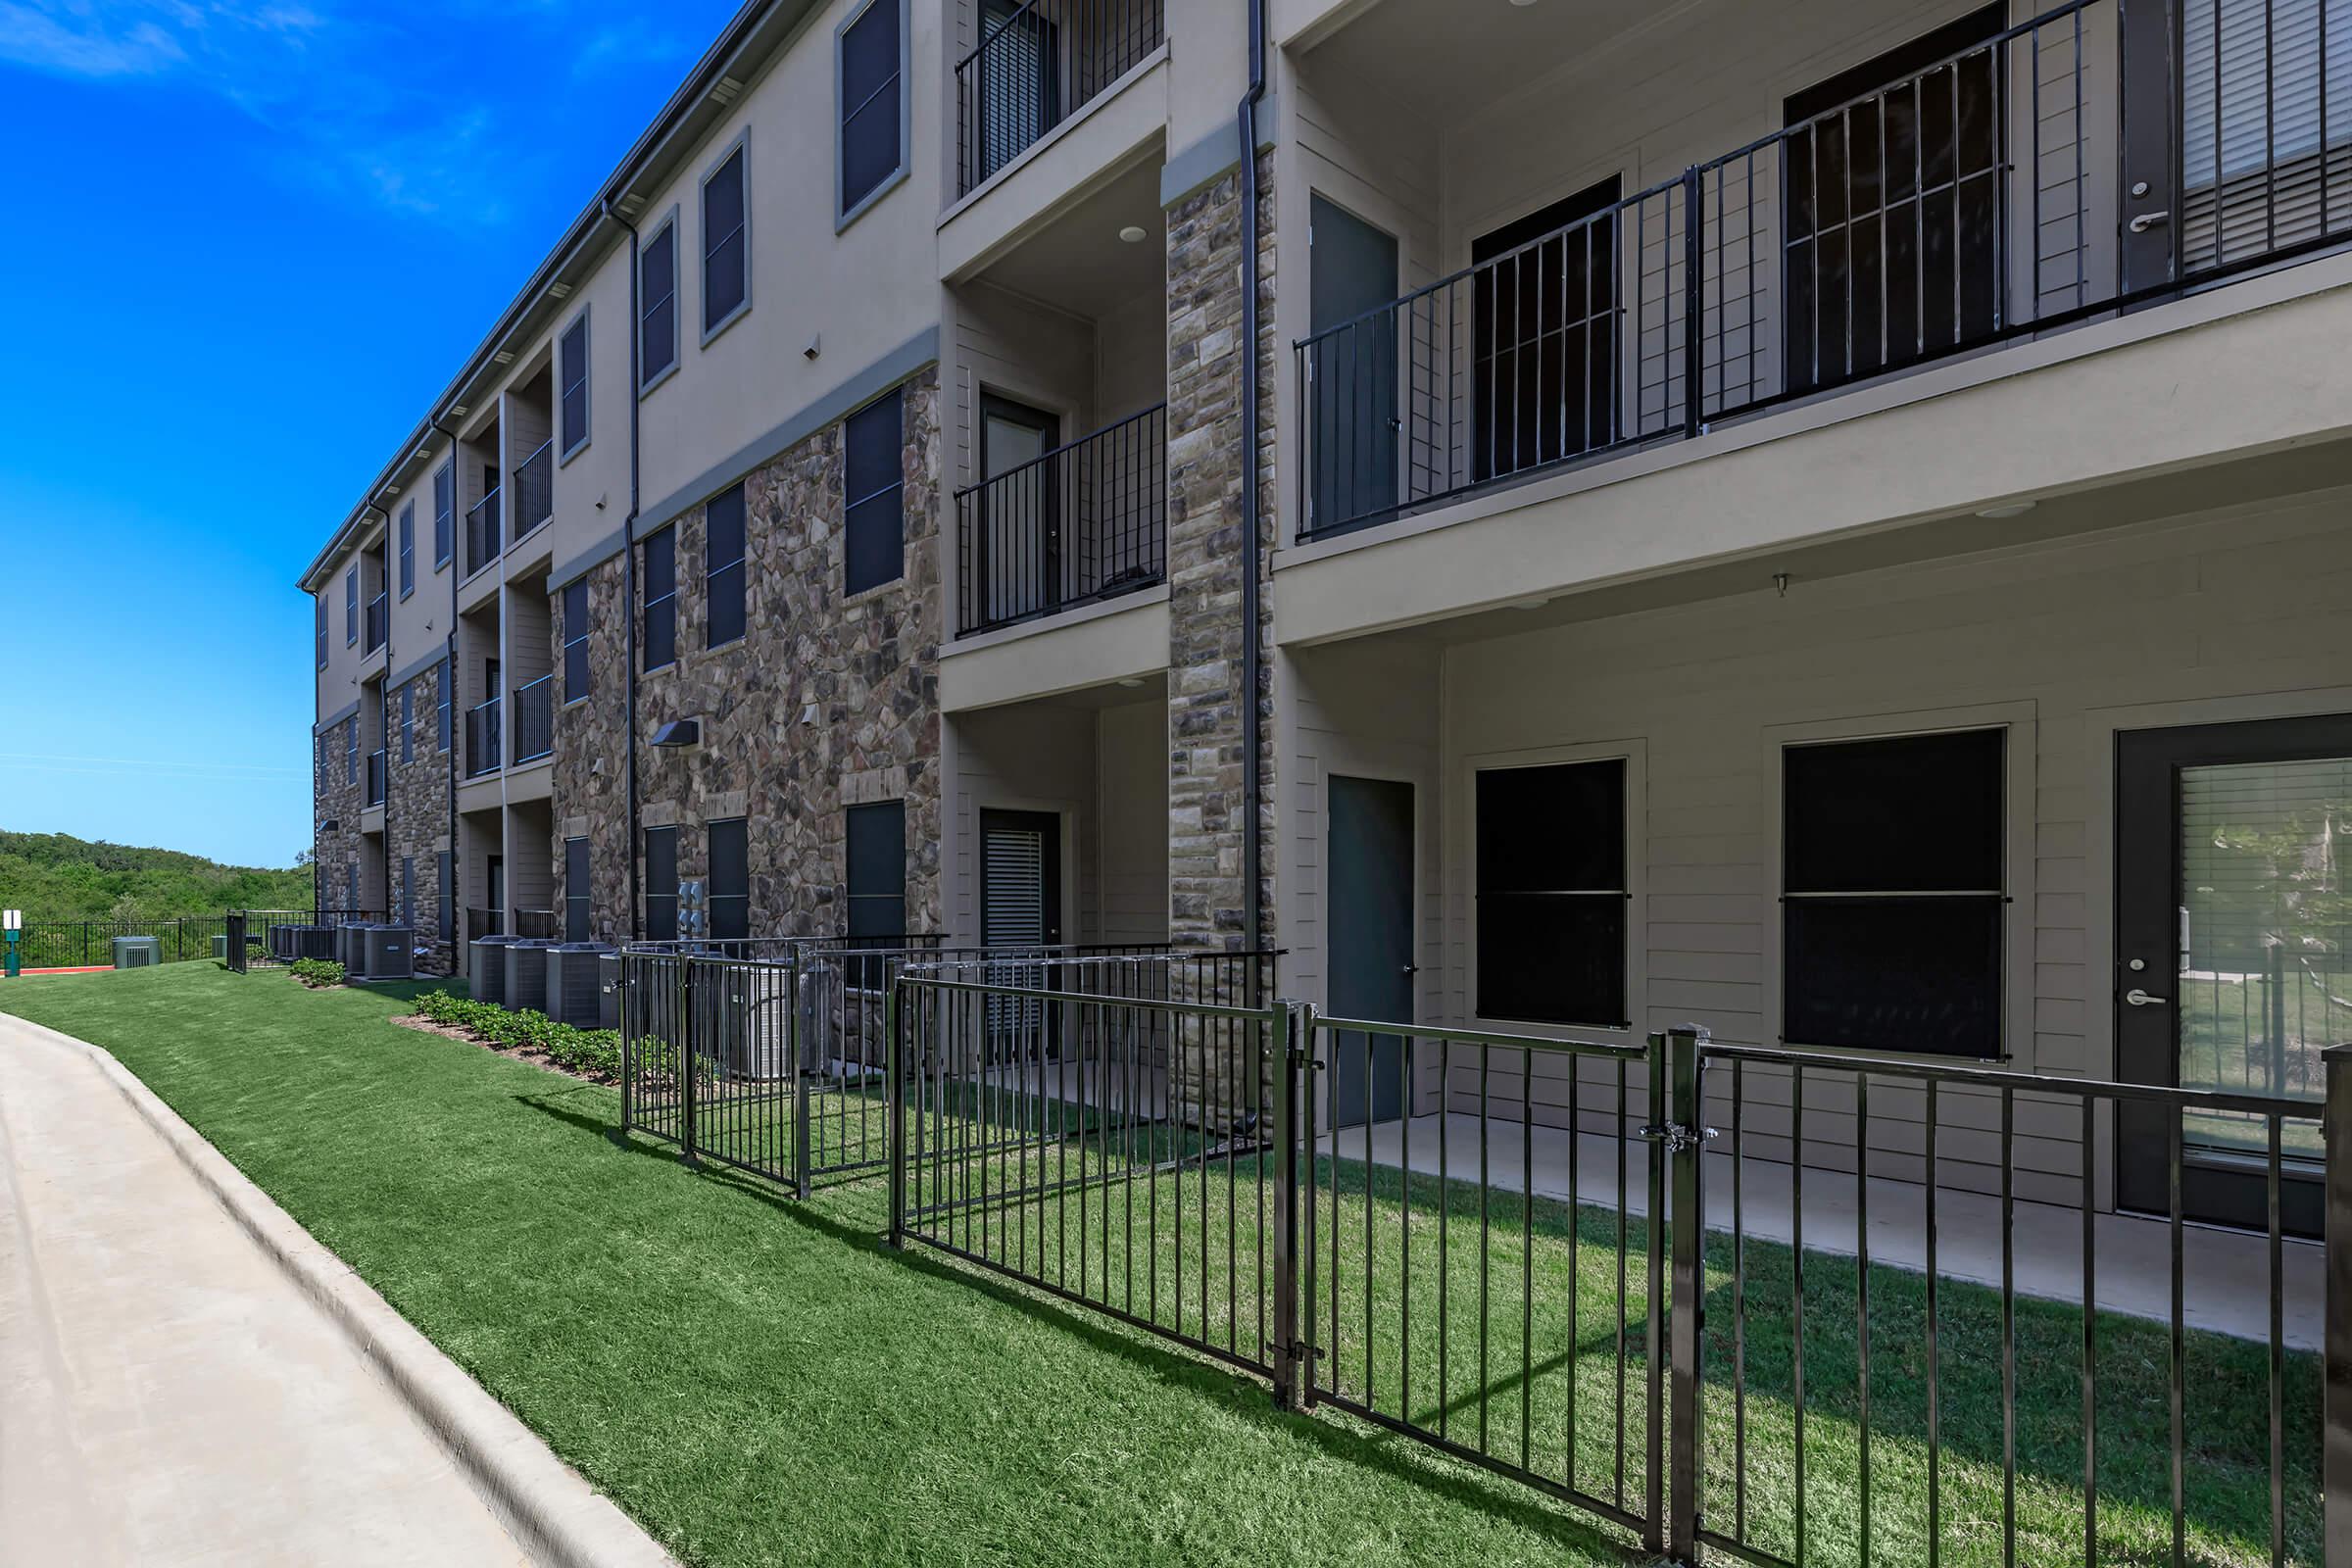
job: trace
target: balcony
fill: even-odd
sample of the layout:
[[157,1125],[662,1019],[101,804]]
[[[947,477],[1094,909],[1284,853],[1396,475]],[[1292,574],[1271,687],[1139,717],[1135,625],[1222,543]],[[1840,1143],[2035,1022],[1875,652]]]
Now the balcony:
[[1160,47],[1164,34],[1163,0],[1031,0],[1005,17],[997,6],[979,6],[982,32],[979,44],[957,64],[958,196],[971,193]]
[[467,711],[465,724],[466,774],[468,778],[478,777],[497,771],[502,764],[501,702],[495,698]]
[[468,511],[466,521],[466,574],[470,575],[496,560],[502,552],[502,538],[500,529],[501,500],[500,490],[494,488]]
[[[1346,533],[1550,471],[1663,443],[1937,363],[2136,310],[2352,239],[2352,122],[2328,103],[2329,52],[2345,42],[2281,0],[2228,9],[2192,33],[2168,81],[2163,48],[2127,52],[2125,34],[2141,24],[2112,0],[2082,0],[1943,50],[1944,28],[1788,101],[1787,124],[1622,198],[1613,179],[1467,245],[1471,265],[1413,292],[1351,314],[1317,309],[1317,329],[1298,342],[1300,539]],[[1395,274],[1397,242],[1356,223],[1361,277]],[[1409,72],[1409,50],[1382,37],[1392,70]],[[1584,163],[1592,124],[1556,156]],[[1440,107],[1459,115],[1473,85]],[[1377,91],[1356,112],[1378,113]]]
[[513,541],[517,542],[553,517],[554,441],[545,442],[514,471]]
[[369,754],[366,761],[364,806],[368,808],[381,807],[385,804],[387,789],[387,753],[380,749]]
[[388,637],[388,595],[380,592],[365,607],[364,653],[371,654],[383,647]]
[[514,758],[517,765],[548,757],[553,750],[554,678],[549,674],[518,688],[514,693]]
[[958,492],[959,634],[977,634],[1150,587],[1165,578],[1166,408],[1163,403]]

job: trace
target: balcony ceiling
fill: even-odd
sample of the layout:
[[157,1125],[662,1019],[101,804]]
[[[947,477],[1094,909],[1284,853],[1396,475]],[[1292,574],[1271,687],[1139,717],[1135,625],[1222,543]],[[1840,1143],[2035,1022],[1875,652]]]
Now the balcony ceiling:
[[[986,269],[982,275],[994,285],[1080,316],[1098,319],[1123,305],[1164,293],[1166,262],[1165,227],[1159,201],[1159,160],[1155,156],[1130,167],[1046,222],[1038,233]],[[1146,238],[1131,244],[1118,236],[1128,225],[1143,228]]]
[[1316,69],[1341,73],[1442,122],[1466,117],[1573,67],[1595,51],[1611,49],[1629,31],[1677,24],[1700,0],[1536,0],[1522,7],[1507,0],[1384,0],[1311,48],[1305,58]]

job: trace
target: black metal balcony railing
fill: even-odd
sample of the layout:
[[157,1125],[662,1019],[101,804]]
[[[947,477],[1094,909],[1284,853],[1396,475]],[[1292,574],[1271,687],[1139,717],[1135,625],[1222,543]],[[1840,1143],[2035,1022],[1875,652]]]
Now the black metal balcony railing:
[[380,749],[369,754],[366,760],[364,805],[370,808],[384,806],[387,790],[387,753]]
[[498,558],[502,552],[502,538],[500,529],[501,496],[499,489],[493,489],[467,512],[466,522],[466,574],[471,575]]
[[1164,403],[1131,416],[958,493],[959,633],[970,634],[1146,588],[1165,577],[1166,409]]
[[468,940],[504,934],[503,912],[499,909],[476,906],[466,906],[466,929]]
[[379,592],[365,608],[364,653],[371,654],[384,645],[388,637],[388,595]]
[[518,541],[553,516],[554,441],[550,439],[514,470],[513,539]]
[[466,753],[467,777],[476,777],[495,771],[502,765],[501,702],[495,698],[467,711],[466,715]]
[[542,677],[514,691],[514,760],[518,765],[548,756],[552,751],[554,709],[554,681],[552,675]]
[[979,186],[1159,47],[1164,35],[1164,0],[1031,0],[1008,16],[995,16],[996,7],[982,7],[980,43],[957,64],[959,196]]
[[[1905,368],[2104,316],[2352,237],[2352,102],[2328,109],[2329,38],[2304,34],[2296,70],[2265,87],[2266,6],[2197,38],[2157,107],[2145,111],[2124,74],[2117,0],[2075,0],[1881,89],[1764,137],[1395,301],[1299,340],[1302,537],[1363,527],[1489,485],[1637,446],[1697,436],[1709,426]],[[2176,172],[2132,190],[2153,129],[2156,165]]]

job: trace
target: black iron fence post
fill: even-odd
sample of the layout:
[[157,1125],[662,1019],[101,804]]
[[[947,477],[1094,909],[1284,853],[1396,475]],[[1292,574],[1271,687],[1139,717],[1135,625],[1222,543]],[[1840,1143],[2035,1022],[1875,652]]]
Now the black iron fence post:
[[[797,1197],[806,1200],[811,1194],[811,1101],[818,1065],[807,1055],[824,1036],[808,1015],[815,992],[810,975],[803,971],[801,952],[793,951],[786,969],[788,1056],[792,1071],[794,1176]],[[885,985],[885,1031],[889,1029],[892,1001],[896,983]]]
[[1669,1359],[1671,1391],[1667,1414],[1670,1447],[1665,1551],[1670,1561],[1690,1566],[1699,1560],[1702,1416],[1700,1408],[1705,1283],[1704,1155],[1706,1143],[1703,1048],[1710,1037],[1705,1029],[1688,1025],[1666,1031],[1668,1097],[1659,1119],[1665,1129],[1664,1144],[1671,1166],[1670,1220],[1672,1282]]
[[2325,1269],[2324,1525],[2326,1568],[2352,1568],[2352,1045],[2337,1045],[2325,1052],[2326,1091],[2324,1113],[2325,1166]]
[[1296,1404],[1300,1356],[1297,1272],[1298,1189],[1298,1083],[1305,1043],[1312,1042],[1311,1004],[1277,1003],[1272,1010],[1269,1045],[1274,1075],[1273,1129],[1278,1143],[1274,1167],[1275,1221],[1273,1392],[1277,1407],[1290,1410]]
[[906,1202],[906,1120],[905,1100],[905,1056],[902,1038],[904,1018],[900,998],[905,981],[903,976],[886,987],[884,1008],[887,1117],[889,1144],[889,1216],[888,1245],[895,1250],[904,1247]]
[[697,1164],[697,1083],[699,1072],[695,1041],[693,960],[682,952],[675,958],[677,970],[674,1004],[675,1035],[674,1052],[681,1077],[681,1138],[682,1159],[689,1165]]
[[624,1138],[633,1126],[635,1066],[634,1016],[632,994],[636,962],[624,946],[616,970],[616,1011],[620,1034],[620,1130]]
[[247,942],[248,918],[243,911],[230,911],[224,917],[225,955],[229,967],[236,973],[246,973],[248,966]]
[[1694,439],[1701,431],[1703,419],[1703,294],[1702,217],[1704,174],[1698,167],[1691,167],[1684,174],[1684,319],[1683,323],[1684,435]]

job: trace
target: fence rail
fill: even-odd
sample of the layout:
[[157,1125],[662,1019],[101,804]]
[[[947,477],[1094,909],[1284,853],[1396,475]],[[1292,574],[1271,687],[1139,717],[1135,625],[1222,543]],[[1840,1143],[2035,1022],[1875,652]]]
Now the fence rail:
[[956,66],[959,197],[980,186],[1157,49],[1164,38],[1164,0],[1030,0],[1005,16],[993,7],[980,8],[980,41]]
[[516,543],[552,517],[554,508],[553,479],[555,462],[554,443],[552,437],[524,460],[514,471],[513,538]]
[[959,631],[968,635],[1152,586],[1165,578],[1166,407],[1162,403],[958,492]]
[[[2181,50],[2170,95],[2142,109],[2125,47],[2121,0],[2073,0],[1877,89],[1628,195],[1598,191],[1590,212],[1372,311],[1299,340],[1302,536],[1359,528],[1485,487],[1647,443],[1695,437],[1709,426],[1912,366],[2077,322],[2352,236],[2352,144],[2328,96],[2346,40],[2295,0],[2204,6],[2204,21],[2164,45]],[[2125,189],[2118,168],[2151,128],[2171,142],[2172,184]]]
[[554,676],[549,674],[515,689],[514,693],[514,760],[519,765],[552,754],[555,706],[554,697]]
[[494,487],[466,513],[465,528],[466,542],[466,574],[469,576],[499,558],[503,549],[501,525],[501,491]]
[[22,928],[18,956],[24,970],[100,967],[113,964],[113,941],[122,937],[155,938],[163,963],[208,960],[237,962],[238,920],[244,920],[243,944],[249,963],[265,965],[279,961],[269,949],[271,926],[298,923],[330,925],[382,918],[378,911],[331,910],[233,910],[215,915],[185,916],[152,920],[88,920],[27,921]]

